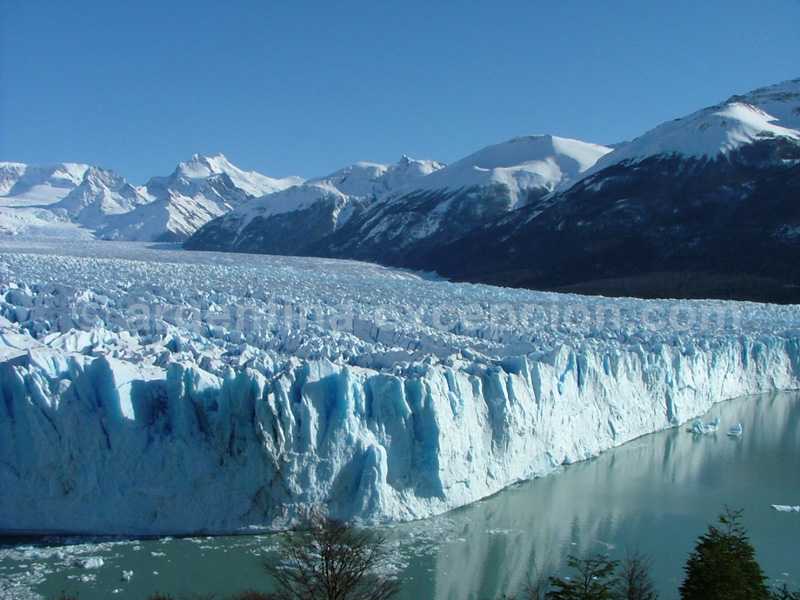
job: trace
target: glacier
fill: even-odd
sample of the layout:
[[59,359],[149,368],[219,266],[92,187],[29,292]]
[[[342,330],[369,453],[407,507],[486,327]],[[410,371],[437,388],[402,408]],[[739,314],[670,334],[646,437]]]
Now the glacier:
[[517,482],[545,475],[648,433],[690,422],[721,400],[754,393],[800,388],[800,312],[796,307],[739,302],[612,299],[453,283],[429,275],[352,261],[177,251],[130,242],[6,242],[0,244],[0,531],[157,534],[245,532],[286,527],[318,508],[340,518],[369,523],[422,519],[474,502]]

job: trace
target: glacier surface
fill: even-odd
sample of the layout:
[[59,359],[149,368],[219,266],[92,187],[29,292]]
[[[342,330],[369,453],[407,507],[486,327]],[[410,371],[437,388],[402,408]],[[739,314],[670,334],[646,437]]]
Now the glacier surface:
[[719,400],[752,393],[800,388],[800,312],[797,307],[714,301],[651,301],[578,296],[452,283],[411,272],[351,261],[191,252],[112,242],[2,242],[0,254],[0,530],[136,534],[251,531],[285,526],[319,507],[340,518],[379,522],[425,518],[484,498],[515,482],[543,475],[651,432],[693,420]]

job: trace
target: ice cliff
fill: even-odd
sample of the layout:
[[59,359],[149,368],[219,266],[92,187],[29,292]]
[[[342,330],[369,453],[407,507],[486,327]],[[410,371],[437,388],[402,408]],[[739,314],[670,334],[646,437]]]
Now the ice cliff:
[[319,506],[338,517],[375,521],[419,519],[476,501],[521,480],[537,477],[645,434],[692,420],[718,401],[748,393],[800,388],[800,314],[796,307],[708,301],[649,301],[581,297],[444,282],[403,271],[347,261],[157,251],[131,244],[104,244],[102,260],[96,243],[66,247],[9,244],[0,250],[0,530],[129,533],[225,532],[284,526]]

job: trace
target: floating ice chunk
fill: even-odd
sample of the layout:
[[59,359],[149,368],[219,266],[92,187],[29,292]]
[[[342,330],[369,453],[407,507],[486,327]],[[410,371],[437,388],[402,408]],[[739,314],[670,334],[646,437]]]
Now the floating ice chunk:
[[731,437],[738,437],[742,436],[743,432],[743,427],[741,423],[737,423],[729,429],[727,435]]
[[698,418],[693,421],[688,431],[695,434],[702,435],[714,433],[718,430],[719,424],[719,417],[709,422],[704,422]]
[[76,561],[76,565],[84,569],[96,569],[101,568],[104,564],[104,560],[99,557],[90,557],[86,558],[81,558]]
[[800,512],[800,505],[777,505],[773,504],[772,507],[775,510],[779,512]]
[[698,419],[693,420],[690,426],[687,431],[696,434],[701,435],[707,433],[705,425],[702,420],[698,418]]

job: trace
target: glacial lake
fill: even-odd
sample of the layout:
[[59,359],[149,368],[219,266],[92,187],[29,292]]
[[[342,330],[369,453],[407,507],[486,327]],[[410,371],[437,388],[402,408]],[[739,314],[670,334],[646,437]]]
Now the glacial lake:
[[[516,591],[535,571],[551,573],[562,568],[567,555],[605,552],[622,559],[628,550],[638,550],[652,557],[654,577],[663,599],[676,599],[684,562],[696,538],[726,505],[744,509],[745,522],[762,566],[773,581],[800,588],[800,513],[781,513],[771,509],[771,504],[800,505],[800,393],[785,393],[737,399],[719,404],[704,419],[721,418],[719,433],[699,436],[688,433],[686,426],[640,438],[590,461],[572,465],[553,475],[518,485],[481,502],[429,520],[387,528],[404,584],[399,599],[459,600],[493,598]],[[0,540],[0,599],[54,598],[62,591],[78,593],[81,600],[106,600],[113,597],[139,599],[155,591],[172,594],[225,593],[251,588],[270,590],[261,564],[275,555],[276,536],[257,536],[139,540],[88,540],[82,539]],[[78,561],[99,556],[104,564],[91,570],[75,566]],[[742,438],[727,437],[727,429],[738,421],[745,429]],[[133,571],[131,581],[123,582],[122,571]]]

